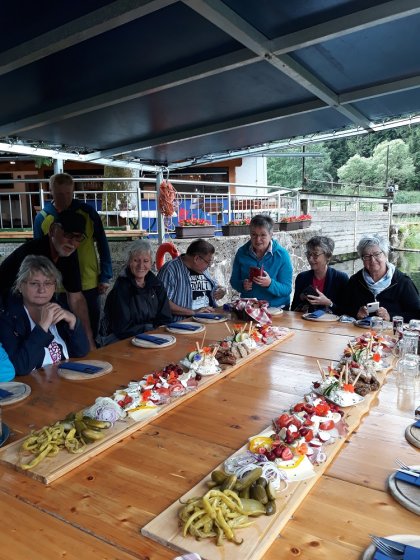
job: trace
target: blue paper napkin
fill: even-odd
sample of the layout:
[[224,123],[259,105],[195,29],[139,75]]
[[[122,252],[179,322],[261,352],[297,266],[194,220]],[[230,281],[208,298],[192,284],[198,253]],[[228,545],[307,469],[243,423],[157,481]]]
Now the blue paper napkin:
[[67,362],[59,365],[59,369],[65,369],[84,373],[89,374],[98,373],[96,372],[102,371],[103,368],[89,364],[87,364],[80,362]]
[[210,313],[196,313],[195,312],[194,317],[211,319],[215,319],[217,320],[223,318],[223,315]]
[[368,327],[371,325],[371,319],[370,317],[366,317],[366,318],[359,320],[358,323],[360,325]]
[[166,325],[167,327],[177,329],[184,330],[193,331],[197,330],[201,328],[201,326],[195,325],[187,324],[180,322],[174,322],[176,323],[171,323]]
[[155,344],[160,345],[168,342],[168,339],[159,337],[158,336],[150,335],[143,333],[142,334],[138,334],[135,338],[141,340],[147,341]]
[[419,420],[415,422],[414,425],[415,428],[420,428],[420,420]]
[[[420,556],[420,550],[419,548],[406,545],[403,556],[400,556],[401,560],[419,560]],[[378,550],[376,550],[372,560],[390,560],[389,556],[383,553]]]
[[395,474],[395,478],[398,480],[403,481],[414,486],[419,487],[420,487],[420,476],[416,477],[407,473],[399,471],[398,470]]
[[307,317],[312,318],[318,318],[325,314],[326,313],[324,310],[320,309],[308,314]]
[[3,399],[10,398],[8,397],[13,396],[13,393],[9,391],[1,389],[0,390],[0,400]]

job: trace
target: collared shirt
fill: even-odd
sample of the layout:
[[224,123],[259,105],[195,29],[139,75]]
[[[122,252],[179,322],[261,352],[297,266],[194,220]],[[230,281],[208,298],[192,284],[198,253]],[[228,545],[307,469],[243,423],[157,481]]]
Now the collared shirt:
[[265,254],[269,253],[273,254],[273,246],[272,239],[266,251],[263,256],[259,258],[256,254],[251,243],[249,247],[249,254],[258,261],[262,259],[263,258]]

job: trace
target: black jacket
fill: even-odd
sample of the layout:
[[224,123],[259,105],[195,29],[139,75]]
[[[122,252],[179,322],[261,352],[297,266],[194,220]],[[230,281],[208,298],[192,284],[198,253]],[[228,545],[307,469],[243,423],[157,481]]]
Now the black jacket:
[[349,281],[345,295],[344,309],[345,313],[353,317],[356,317],[360,307],[364,306],[368,303],[376,301],[387,310],[391,318],[396,315],[403,316],[405,323],[412,319],[420,319],[420,297],[417,289],[410,277],[396,269],[392,278],[390,286],[377,295],[375,298],[369,289],[363,277],[363,269],[352,276]]
[[[332,311],[339,314],[342,312],[341,298],[349,280],[346,273],[338,271],[331,267],[328,267],[327,270],[323,294],[333,302]],[[295,281],[295,290],[291,308],[293,311],[300,310],[299,308],[303,306],[309,311],[313,311],[316,307],[309,304],[309,302],[300,300],[300,295],[305,288],[311,285],[314,277],[314,273],[311,269],[298,274]]]
[[141,288],[136,285],[134,277],[128,266],[122,275],[118,277],[106,301],[103,334],[107,335],[113,334],[121,340],[173,321],[165,288],[151,271],[145,276],[145,287]]
[[[41,367],[45,356],[45,350],[54,339],[50,332],[46,332],[37,324],[31,332],[31,326],[20,296],[11,295],[7,300],[5,307],[0,314],[0,340],[14,367],[17,375],[24,375],[30,373],[33,369]],[[68,352],[70,358],[85,356],[89,351],[89,343],[82,325],[78,318],[73,332],[66,321],[60,321],[57,325],[57,329],[66,344]]]

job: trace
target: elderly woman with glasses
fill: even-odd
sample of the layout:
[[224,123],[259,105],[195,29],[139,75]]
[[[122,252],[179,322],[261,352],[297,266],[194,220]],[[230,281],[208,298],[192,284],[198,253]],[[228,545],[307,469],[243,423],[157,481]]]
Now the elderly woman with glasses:
[[344,272],[338,271],[331,267],[329,265],[335,246],[333,239],[323,236],[314,236],[306,244],[306,256],[310,266],[310,270],[299,273],[296,278],[295,283],[295,291],[291,309],[294,311],[312,311],[316,309],[330,310],[335,313],[340,313],[341,309],[340,298],[348,283],[348,276]]
[[273,221],[271,217],[264,215],[256,215],[250,221],[250,240],[244,245],[238,249],[234,259],[230,281],[232,288],[239,292],[242,298],[255,298],[261,300],[267,300],[272,307],[279,306],[288,308],[290,304],[290,296],[292,289],[292,265],[289,253],[280,244],[277,240],[273,239]]
[[29,373],[34,369],[58,362],[68,358],[85,356],[89,350],[89,342],[79,319],[72,313],[58,304],[55,300],[56,287],[61,284],[61,275],[50,259],[44,256],[36,255],[27,255],[20,266],[11,296],[7,300],[0,314],[0,341],[8,355],[15,369],[17,375],[24,375]]
[[368,316],[367,304],[376,301],[380,303],[376,314],[388,322],[394,315],[403,316],[405,323],[412,319],[420,319],[420,301],[419,294],[412,280],[405,274],[396,269],[395,265],[388,261],[389,244],[387,240],[378,235],[367,235],[360,240],[356,250],[363,262],[363,268],[351,277],[345,295],[345,312],[358,319],[362,319]]
[[106,300],[104,312],[104,318],[101,330],[102,338],[100,342],[104,345],[153,329],[161,325],[171,322],[172,318],[166,291],[163,285],[151,271],[153,261],[150,241],[141,239],[133,242],[129,248],[126,265],[116,280],[114,285]]

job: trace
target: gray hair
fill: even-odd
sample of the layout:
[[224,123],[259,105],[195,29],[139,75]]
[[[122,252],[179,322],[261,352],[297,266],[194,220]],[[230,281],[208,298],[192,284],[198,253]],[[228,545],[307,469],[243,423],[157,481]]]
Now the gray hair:
[[62,279],[61,273],[55,266],[51,260],[44,256],[40,255],[27,255],[22,262],[18,272],[17,277],[13,286],[13,292],[19,292],[22,284],[30,279],[32,275],[38,272],[50,279],[55,281],[57,287],[61,285]]
[[389,249],[389,242],[383,236],[377,235],[371,234],[373,235],[366,235],[361,238],[357,246],[357,252],[360,257],[364,256],[363,255],[366,248],[374,246],[378,246],[381,251],[388,257]]
[[128,263],[134,254],[139,253],[148,253],[152,258],[152,247],[150,241],[147,239],[137,239],[131,243],[128,249],[127,262]]
[[266,229],[269,233],[273,232],[274,225],[274,221],[273,220],[270,216],[261,214],[260,214],[253,216],[250,223],[250,228],[255,227],[262,227]]
[[333,239],[325,236],[313,236],[306,244],[306,250],[308,251],[315,250],[318,246],[322,250],[328,260],[332,257],[335,246],[335,243]]

